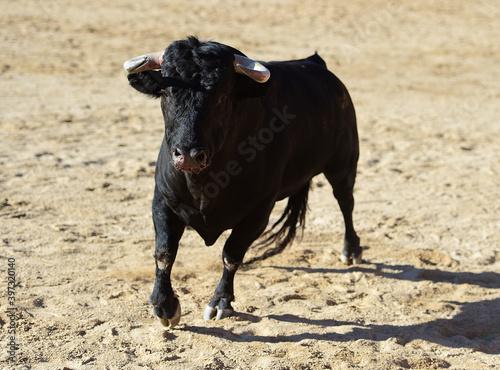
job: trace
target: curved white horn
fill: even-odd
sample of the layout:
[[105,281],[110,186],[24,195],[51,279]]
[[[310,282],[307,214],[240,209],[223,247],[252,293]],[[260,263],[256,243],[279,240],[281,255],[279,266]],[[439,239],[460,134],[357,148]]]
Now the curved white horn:
[[125,62],[123,66],[125,70],[129,73],[136,73],[153,69],[161,69],[161,65],[163,60],[163,50],[158,52],[150,53],[133,58]]
[[251,78],[257,82],[261,83],[265,83],[270,77],[270,72],[265,66],[258,62],[240,55],[234,54],[235,59],[234,62],[234,67],[236,73],[244,74]]

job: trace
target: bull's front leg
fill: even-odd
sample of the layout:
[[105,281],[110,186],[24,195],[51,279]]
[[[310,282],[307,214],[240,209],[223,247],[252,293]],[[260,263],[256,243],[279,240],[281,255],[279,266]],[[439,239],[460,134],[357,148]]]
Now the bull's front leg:
[[156,277],[153,291],[150,297],[150,301],[154,308],[154,313],[162,324],[171,329],[179,323],[181,316],[181,312],[179,300],[173,291],[171,283],[171,272],[177,253],[179,241],[185,228],[185,224],[173,212],[167,204],[165,199],[156,186],[155,191],[152,210],[155,229],[155,249]]
[[217,320],[231,316],[234,312],[231,303],[234,299],[234,278],[237,271],[242,262],[246,252],[252,243],[263,233],[266,228],[271,210],[274,203],[270,204],[265,204],[245,218],[238,226],[234,228],[223,249],[223,272],[222,277],[215,290],[214,295],[204,312],[204,319],[207,321],[215,318]]

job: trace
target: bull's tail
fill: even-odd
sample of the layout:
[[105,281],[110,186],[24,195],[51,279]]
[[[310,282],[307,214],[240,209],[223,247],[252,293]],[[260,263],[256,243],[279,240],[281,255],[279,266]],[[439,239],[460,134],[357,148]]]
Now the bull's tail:
[[[292,243],[296,236],[297,231],[299,228],[303,231],[305,224],[305,218],[307,210],[308,195],[310,187],[310,180],[299,192],[289,197],[287,205],[283,213],[277,222],[275,222],[271,229],[264,233],[262,237],[264,240],[256,245],[263,248],[275,243],[274,247],[266,251],[260,256],[253,258],[244,264],[249,264],[266,259],[282,252],[288,245]],[[281,227],[276,232],[272,231],[281,224]]]

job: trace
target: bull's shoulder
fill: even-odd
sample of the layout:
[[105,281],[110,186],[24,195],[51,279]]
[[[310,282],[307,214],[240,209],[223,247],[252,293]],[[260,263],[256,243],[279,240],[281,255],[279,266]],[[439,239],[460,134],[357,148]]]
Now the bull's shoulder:
[[276,62],[271,62],[266,65],[271,72],[271,79],[276,84],[277,88],[284,90],[296,88],[319,92],[317,89],[318,86],[326,87],[330,91],[337,91],[343,95],[343,85],[333,72],[328,69],[324,60],[316,53],[304,59]]

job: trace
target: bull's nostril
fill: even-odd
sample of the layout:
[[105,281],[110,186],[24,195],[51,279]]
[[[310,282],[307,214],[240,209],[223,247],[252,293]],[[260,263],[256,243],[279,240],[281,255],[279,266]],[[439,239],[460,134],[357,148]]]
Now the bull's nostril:
[[207,155],[205,151],[202,151],[197,154],[196,154],[194,158],[197,163],[201,165],[205,165],[207,159]]
[[174,152],[174,156],[177,157],[181,156],[181,154],[179,150],[180,149],[175,149]]

